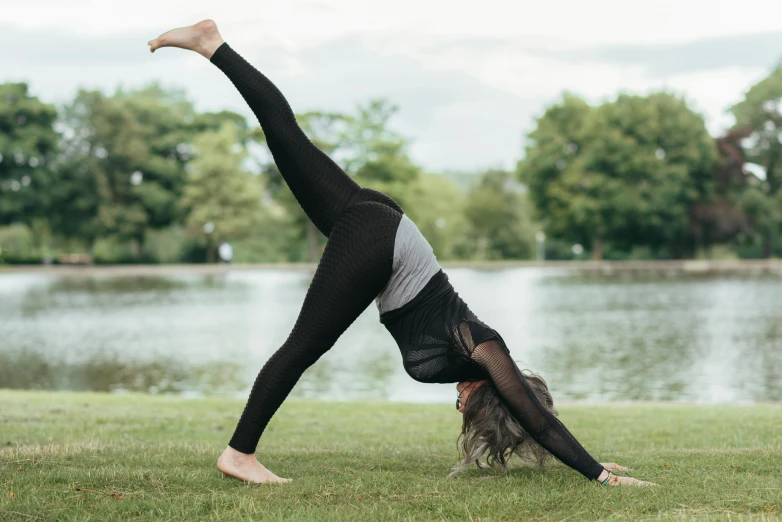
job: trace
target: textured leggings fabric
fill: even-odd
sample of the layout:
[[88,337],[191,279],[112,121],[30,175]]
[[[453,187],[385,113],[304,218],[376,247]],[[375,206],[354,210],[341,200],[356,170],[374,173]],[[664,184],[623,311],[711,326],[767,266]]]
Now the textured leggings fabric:
[[389,197],[379,192],[361,188],[325,154],[314,146],[299,128],[289,105],[279,90],[264,76],[224,43],[210,60],[224,72],[237,88],[259,120],[280,173],[308,216],[328,240],[294,327],[284,344],[266,363],[256,379],[244,410],[229,445],[242,453],[254,453],[266,425],[290,392],[304,371],[332,347],[340,336],[373,301],[391,278],[395,234],[402,216],[401,208]]

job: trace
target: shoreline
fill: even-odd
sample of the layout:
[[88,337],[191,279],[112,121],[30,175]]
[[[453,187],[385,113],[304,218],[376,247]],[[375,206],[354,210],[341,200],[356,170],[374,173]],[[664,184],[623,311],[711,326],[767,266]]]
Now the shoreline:
[[[187,402],[203,400],[245,403],[249,391],[230,394],[153,393],[134,391],[109,391],[54,389],[34,389],[6,388],[0,387],[0,401],[5,396],[17,394],[22,396],[54,398],[58,396],[74,398],[86,397],[147,398],[164,401],[182,401]],[[556,400],[556,406],[568,408],[621,408],[625,409],[640,408],[721,408],[725,407],[768,408],[782,408],[782,403],[769,400],[759,401],[748,401],[744,400],[713,402],[685,400],[665,400],[647,399],[633,400],[623,399],[614,401],[608,400],[582,399],[569,400]],[[305,404],[356,405],[379,405],[420,407],[435,406],[448,406],[450,411],[453,407],[452,401],[423,401],[395,400],[387,398],[359,398],[355,399],[308,397],[287,397],[286,402]]]
[[[715,274],[745,273],[756,274],[775,274],[782,275],[782,259],[704,261],[700,260],[632,261],[497,261],[475,262],[441,262],[443,269],[458,269],[463,268],[479,270],[531,269],[565,271],[565,272],[609,275],[619,273]],[[258,263],[256,264],[224,264],[92,265],[0,265],[0,274],[23,273],[62,275],[83,275],[152,276],[186,274],[205,275],[220,275],[235,271],[281,270],[286,271],[314,271],[317,263]]]

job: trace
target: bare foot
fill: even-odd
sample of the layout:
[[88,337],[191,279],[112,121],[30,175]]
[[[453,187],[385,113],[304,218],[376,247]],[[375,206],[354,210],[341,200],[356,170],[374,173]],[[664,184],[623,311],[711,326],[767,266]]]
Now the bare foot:
[[149,41],[150,53],[162,47],[176,47],[197,52],[208,59],[210,59],[219,46],[224,42],[217,29],[215,22],[211,20],[204,20],[194,25],[171,30],[163,34],[156,39]]
[[280,478],[263,466],[256,458],[254,454],[247,454],[241,453],[231,447],[227,447],[219,458],[217,464],[218,470],[225,474],[250,483],[284,483],[291,482],[291,479]]

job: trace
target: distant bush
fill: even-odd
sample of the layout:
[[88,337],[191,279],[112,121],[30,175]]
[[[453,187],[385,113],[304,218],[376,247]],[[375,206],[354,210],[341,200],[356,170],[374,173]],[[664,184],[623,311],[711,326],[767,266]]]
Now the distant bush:
[[145,262],[169,264],[174,263],[180,263],[184,261],[188,253],[194,246],[194,241],[186,236],[183,228],[179,226],[174,226],[158,230],[149,230],[147,233],[143,256]]
[[43,254],[36,242],[32,231],[24,224],[18,223],[7,226],[0,227],[0,262],[15,264],[29,264],[42,262]]

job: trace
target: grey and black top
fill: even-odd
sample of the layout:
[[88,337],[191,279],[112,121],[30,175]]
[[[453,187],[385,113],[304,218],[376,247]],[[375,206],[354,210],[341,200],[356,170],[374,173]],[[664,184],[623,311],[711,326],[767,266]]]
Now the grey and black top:
[[437,261],[432,248],[414,223],[404,214],[395,233],[394,248],[391,278],[382,292],[375,300],[380,314],[401,308],[416,297],[431,279],[441,268]]
[[338,338],[374,300],[381,313],[380,320],[398,343],[406,371],[415,379],[424,382],[455,382],[490,378],[509,409],[541,446],[588,478],[595,479],[604,469],[585,451],[562,423],[541,405],[511,357],[500,335],[476,317],[461,299],[438,264],[430,245],[393,199],[377,191],[360,187],[304,135],[282,93],[264,76],[224,43],[210,59],[235,85],[259,121],[281,175],[310,219],[328,240],[297,319],[287,340],[263,367],[254,384],[243,413],[229,445],[242,453],[254,453],[262,432],[304,371],[335,344]]

